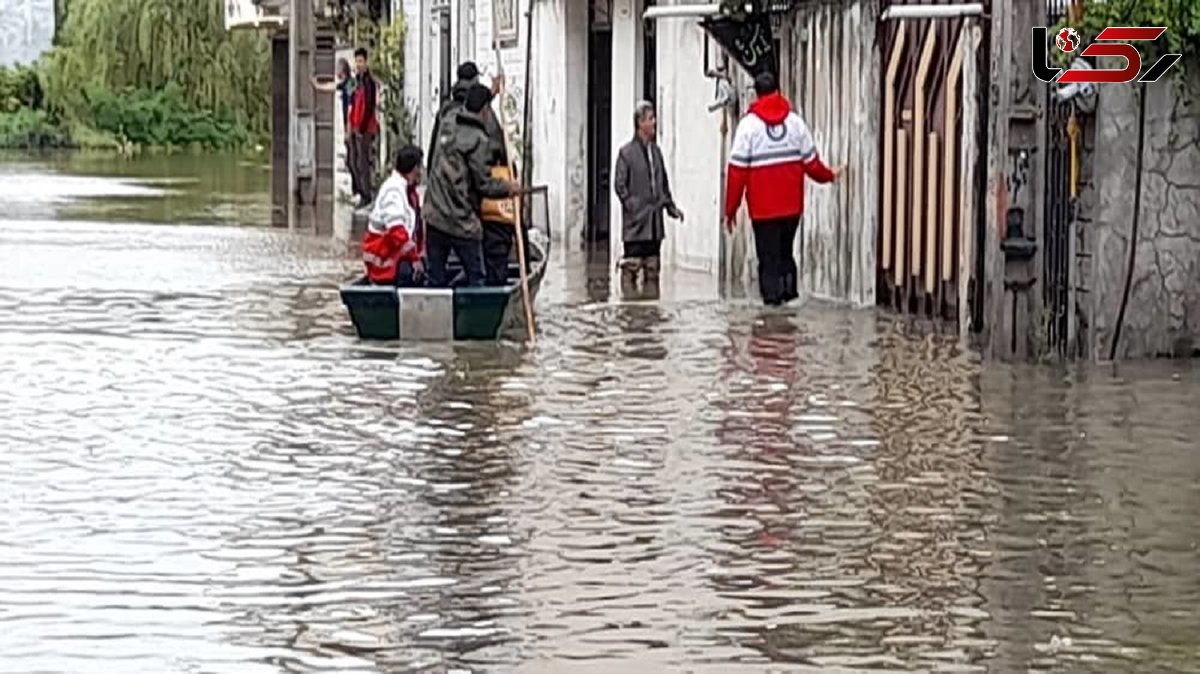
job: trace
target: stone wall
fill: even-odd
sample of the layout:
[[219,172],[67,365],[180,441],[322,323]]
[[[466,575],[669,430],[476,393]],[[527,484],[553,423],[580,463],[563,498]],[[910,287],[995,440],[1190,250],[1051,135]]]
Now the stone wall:
[[54,0],[0,0],[0,62],[0,66],[7,66],[32,63],[45,51],[51,47],[55,31],[55,15]]
[[[1117,357],[1130,358],[1195,354],[1200,348],[1200,104],[1200,74],[1191,70],[1186,82],[1164,81],[1146,86],[1147,99],[1141,212],[1130,295],[1120,335]],[[1094,176],[1095,197],[1082,203],[1081,224],[1090,228],[1091,268],[1087,278],[1089,294],[1080,300],[1086,308],[1088,352],[1093,360],[1109,358],[1128,267],[1133,210],[1138,128],[1138,102],[1136,85],[1109,85],[1102,88],[1095,118],[1095,149],[1089,158]]]

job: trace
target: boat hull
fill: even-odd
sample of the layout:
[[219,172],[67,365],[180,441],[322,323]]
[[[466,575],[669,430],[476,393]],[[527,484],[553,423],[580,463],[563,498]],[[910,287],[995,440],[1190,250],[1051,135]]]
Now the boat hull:
[[[364,277],[339,289],[341,298],[347,309],[357,334],[361,339],[390,341],[399,340],[429,341],[462,340],[496,340],[524,321],[518,267],[510,264],[509,285],[493,287],[411,288],[372,285]],[[535,297],[544,276],[546,263],[545,251],[530,243],[530,257],[533,262],[529,275],[531,300]]]

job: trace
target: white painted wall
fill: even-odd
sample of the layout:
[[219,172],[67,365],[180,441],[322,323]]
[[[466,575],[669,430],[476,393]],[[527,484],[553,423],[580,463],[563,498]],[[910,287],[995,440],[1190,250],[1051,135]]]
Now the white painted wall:
[[[704,33],[695,18],[659,19],[657,26],[657,88],[656,99],[659,123],[659,141],[677,205],[684,211],[685,221],[681,223],[667,219],[667,238],[664,244],[664,263],[691,270],[717,274],[720,260],[720,219],[723,195],[721,112],[707,112],[707,105],[714,100],[715,83],[704,72]],[[631,129],[632,122],[629,115],[623,115],[627,130]],[[731,120],[727,136],[731,140],[735,121]]]
[[405,71],[404,76],[404,99],[412,116],[414,143],[426,149],[428,130],[424,123],[422,112],[422,51],[423,42],[420,38],[426,26],[422,13],[422,0],[402,0],[399,13],[393,4],[393,15],[402,14],[405,21],[406,33],[404,48]]
[[[633,132],[632,114],[637,103],[642,97],[643,85],[643,42],[644,32],[642,18],[644,7],[642,0],[612,0],[612,46],[611,147],[610,162],[614,166],[621,147],[632,138]],[[621,205],[615,193],[610,191],[610,258],[614,264],[622,257],[622,246]],[[612,296],[619,296],[619,275],[612,274]]]

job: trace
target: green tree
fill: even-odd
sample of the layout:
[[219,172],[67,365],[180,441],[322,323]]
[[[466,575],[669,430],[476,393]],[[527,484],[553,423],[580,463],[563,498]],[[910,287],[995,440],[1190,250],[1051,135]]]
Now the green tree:
[[[1083,4],[1083,19],[1075,25],[1085,43],[1090,42],[1104,28],[1110,26],[1167,26],[1167,33],[1154,43],[1136,45],[1143,54],[1143,62],[1147,67],[1165,53],[1182,53],[1182,61],[1176,69],[1176,74],[1181,73],[1189,66],[1194,67],[1200,58],[1200,0],[1086,0]],[[1068,24],[1067,16],[1062,18],[1059,28]]]
[[65,16],[55,46],[44,60],[43,84],[50,112],[71,123],[93,124],[97,95],[165,91],[170,84],[185,105],[241,126],[258,136],[266,133],[269,124],[270,84],[268,37],[256,32],[227,32],[223,25],[222,0],[72,0],[59,3],[59,16]]

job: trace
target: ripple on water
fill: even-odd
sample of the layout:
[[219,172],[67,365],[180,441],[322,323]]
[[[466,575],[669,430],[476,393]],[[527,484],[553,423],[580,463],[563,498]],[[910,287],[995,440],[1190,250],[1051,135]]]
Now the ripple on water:
[[[0,643],[4,671],[407,671],[650,672],[851,671],[1190,670],[1198,664],[1196,487],[1198,422],[1187,401],[1200,387],[1195,372],[1158,366],[1129,368],[1120,381],[1101,373],[981,367],[952,340],[920,335],[874,314],[811,305],[794,313],[760,312],[746,303],[581,305],[551,288],[539,301],[542,336],[532,354],[511,345],[407,346],[358,344],[349,335],[334,289],[355,262],[328,242],[261,230],[5,222],[0,225]],[[56,264],[71,249],[85,264]]]

